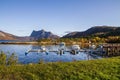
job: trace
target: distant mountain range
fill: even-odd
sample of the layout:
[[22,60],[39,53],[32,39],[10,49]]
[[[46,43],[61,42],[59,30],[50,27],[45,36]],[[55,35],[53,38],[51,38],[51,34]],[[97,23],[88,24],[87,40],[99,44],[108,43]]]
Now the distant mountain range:
[[[75,32],[68,33],[68,34],[63,36],[62,38],[74,38],[87,37],[91,37],[96,36],[101,37],[116,36],[120,36],[120,27],[106,26],[96,26],[94,27],[88,29],[88,30],[80,32],[79,31]],[[56,38],[60,38],[60,37],[50,32],[46,31],[42,29],[43,30],[35,31],[34,29],[30,36],[23,37],[19,37],[2,31],[0,31],[0,40],[18,40],[25,41],[36,40],[48,38],[53,38],[51,39]]]
[[90,37],[95,36],[102,37],[115,36],[120,36],[120,27],[104,26],[97,26],[93,27],[88,29],[88,30],[81,32],[73,32],[69,33],[66,35],[61,38],[75,38],[86,37]]
[[42,29],[43,30],[35,31],[34,29],[30,36],[22,37],[16,36],[2,31],[0,31],[0,40],[14,40],[27,41],[36,40],[48,38],[55,38],[53,39],[57,38],[61,38],[59,36],[52,34],[54,33],[48,32],[46,31]]

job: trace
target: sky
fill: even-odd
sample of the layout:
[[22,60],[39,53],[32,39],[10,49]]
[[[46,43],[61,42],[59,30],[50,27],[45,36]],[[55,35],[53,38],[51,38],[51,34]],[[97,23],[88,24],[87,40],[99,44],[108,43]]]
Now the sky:
[[51,31],[51,32],[60,36],[63,36],[67,32],[78,31],[82,31],[86,30],[91,27],[96,26],[100,26],[104,25],[111,26],[120,26],[120,0],[0,0],[0,30],[13,34],[19,36],[29,36],[33,30],[39,30],[43,29],[47,31]]

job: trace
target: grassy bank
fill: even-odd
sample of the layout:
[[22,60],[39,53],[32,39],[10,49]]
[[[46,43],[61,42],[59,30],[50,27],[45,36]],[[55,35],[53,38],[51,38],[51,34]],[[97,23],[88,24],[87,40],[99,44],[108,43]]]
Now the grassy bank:
[[7,66],[1,65],[0,68],[0,80],[120,80],[120,57],[113,57],[115,58],[104,59],[96,60],[84,61],[68,62],[64,62],[48,63],[46,64],[42,62],[39,63],[41,64],[34,64],[22,65],[16,64],[18,65],[11,65]]

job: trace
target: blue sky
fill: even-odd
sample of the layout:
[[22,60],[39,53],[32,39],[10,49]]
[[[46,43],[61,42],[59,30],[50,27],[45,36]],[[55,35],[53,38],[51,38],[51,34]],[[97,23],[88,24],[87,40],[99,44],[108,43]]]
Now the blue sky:
[[83,31],[91,27],[96,26],[106,25],[111,26],[120,26],[120,0],[0,0],[0,30],[16,35],[21,36],[29,36],[33,30],[38,30],[43,29],[47,31],[50,31],[56,34],[61,36],[65,34],[65,32],[72,31]]

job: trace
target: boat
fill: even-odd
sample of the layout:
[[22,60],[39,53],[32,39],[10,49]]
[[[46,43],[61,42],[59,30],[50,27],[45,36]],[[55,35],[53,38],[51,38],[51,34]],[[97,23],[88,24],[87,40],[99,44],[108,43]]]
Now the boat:
[[71,49],[71,53],[74,54],[78,53],[80,50],[80,49],[79,45],[72,45]]
[[79,45],[72,45],[72,50],[80,50],[80,49]]
[[44,52],[46,51],[46,47],[45,46],[41,46],[40,49],[43,53]]
[[65,50],[66,50],[65,43],[66,42],[62,42],[59,44],[58,53],[63,54],[64,54]]
[[26,51],[25,53],[34,52],[38,52],[38,53],[42,52],[46,52],[46,47],[45,46],[41,46],[39,47],[33,46],[33,47]]

